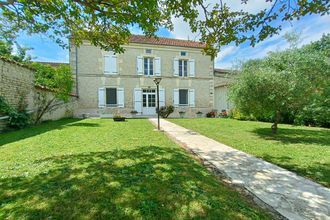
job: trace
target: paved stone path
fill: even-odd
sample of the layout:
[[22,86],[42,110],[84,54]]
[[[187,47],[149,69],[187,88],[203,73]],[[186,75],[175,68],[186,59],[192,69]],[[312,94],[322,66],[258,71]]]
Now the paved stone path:
[[[209,163],[228,178],[230,179],[233,184],[238,184],[250,193],[271,207],[283,216],[289,219],[330,219],[330,189],[316,183],[277,166],[240,151],[227,146],[209,138],[165,120],[161,119],[161,129],[173,139],[193,152],[203,160]],[[157,124],[157,119],[148,119],[155,125]]]

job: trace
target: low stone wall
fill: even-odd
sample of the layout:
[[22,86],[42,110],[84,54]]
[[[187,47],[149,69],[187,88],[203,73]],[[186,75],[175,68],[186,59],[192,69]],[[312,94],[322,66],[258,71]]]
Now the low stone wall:
[[[19,107],[22,104],[27,105],[27,109],[33,116],[33,112],[35,112],[37,107],[35,102],[36,94],[41,92],[43,93],[47,93],[48,96],[53,96],[51,91],[34,85],[34,74],[33,70],[27,66],[8,60],[4,58],[0,58],[0,96],[3,96],[9,104],[11,106],[15,108]],[[77,107],[77,98],[72,95],[68,103],[55,103],[59,104],[55,110],[45,114],[42,118],[42,121],[49,120],[56,120],[65,117],[73,117],[74,112]],[[0,119],[0,131],[4,129],[6,124],[7,124],[6,119]]]

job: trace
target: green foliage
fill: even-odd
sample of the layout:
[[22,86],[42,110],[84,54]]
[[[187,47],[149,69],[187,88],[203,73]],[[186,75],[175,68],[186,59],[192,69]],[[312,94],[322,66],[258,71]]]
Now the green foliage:
[[26,110],[26,106],[23,99],[20,100],[18,108],[16,109],[10,106],[8,102],[6,101],[4,97],[0,96],[0,116],[3,115],[9,116],[8,126],[15,129],[20,129],[26,127],[30,124],[30,116],[27,112]]
[[[205,0],[173,0],[169,1],[159,0],[132,0],[128,1],[108,0],[91,0],[87,1],[75,0],[38,1],[24,0],[17,1],[3,0],[0,4],[1,12],[0,31],[9,36],[15,36],[18,32],[23,30],[29,33],[45,33],[63,47],[67,44],[62,40],[69,37],[78,47],[84,40],[88,40],[94,45],[106,50],[111,48],[118,52],[123,52],[121,45],[128,42],[132,26],[137,26],[148,36],[154,35],[161,26],[173,30],[173,18],[182,17],[189,25],[193,32],[199,33],[201,42],[206,43],[205,52],[214,58],[222,45],[233,43],[239,44],[246,41],[253,45],[279,32],[281,28],[281,21],[289,21],[303,17],[310,14],[316,14],[325,15],[330,13],[330,1],[300,1],[294,4],[291,0],[279,1],[272,1],[272,7],[267,8],[251,13],[246,10],[234,10],[227,3],[218,3],[210,4]],[[241,0],[243,9],[245,4],[249,0]]]
[[5,98],[2,96],[0,96],[0,116],[3,115],[7,115],[11,110],[12,112],[12,108],[9,105]]
[[69,66],[63,65],[61,65],[57,68],[51,67],[51,66],[38,63],[32,63],[31,65],[35,70],[35,84],[38,85],[45,87],[51,90],[55,95],[55,97],[59,99],[64,101],[68,101],[69,95],[71,92],[73,83],[72,74]]
[[30,115],[26,112],[28,111],[24,110],[22,111],[13,111],[9,112],[8,116],[9,116],[8,126],[15,129],[21,129],[28,126],[30,123]]
[[160,107],[159,114],[162,118],[168,118],[168,116],[174,112],[174,106],[170,105],[166,106],[164,106]]
[[29,50],[31,50],[31,48],[23,47],[16,43],[15,44],[17,48],[17,53],[15,54],[13,54],[13,47],[14,43],[10,41],[3,40],[2,41],[0,37],[0,57],[4,57],[11,60],[22,63],[27,63],[31,61],[31,56],[26,53]]
[[[269,56],[262,60],[252,60],[243,64],[241,73],[237,82],[232,87],[230,91],[230,96],[238,110],[244,114],[248,115],[252,114],[255,118],[269,118],[277,125],[285,115],[290,121],[290,113],[295,118],[298,114],[303,112],[303,109],[314,109],[316,103],[323,103],[324,101],[326,88],[329,87],[330,64],[327,57],[323,51],[313,50],[309,46],[298,49],[292,49],[282,52],[271,53]],[[314,114],[318,112],[320,113],[323,111],[313,111]],[[323,117],[322,114],[314,117]]]

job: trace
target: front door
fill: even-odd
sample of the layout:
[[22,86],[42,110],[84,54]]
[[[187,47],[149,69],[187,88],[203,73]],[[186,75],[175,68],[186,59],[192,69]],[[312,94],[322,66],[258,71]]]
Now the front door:
[[142,95],[143,109],[143,115],[156,115],[156,90],[154,89],[143,89]]

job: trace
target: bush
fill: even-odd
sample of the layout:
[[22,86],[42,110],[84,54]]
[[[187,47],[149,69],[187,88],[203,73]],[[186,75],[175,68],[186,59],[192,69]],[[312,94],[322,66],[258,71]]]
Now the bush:
[[8,126],[15,129],[21,129],[28,126],[30,123],[30,117],[28,113],[24,110],[25,111],[13,111],[9,113],[9,117]]
[[168,106],[164,106],[160,107],[159,112],[159,113],[162,118],[167,118],[170,114],[174,112],[174,106],[170,105]]
[[24,103],[24,99],[22,98],[19,103],[19,105],[17,109],[12,108],[5,99],[4,97],[0,96],[0,115],[8,115],[9,117],[8,126],[15,129],[20,129],[28,126],[30,122],[30,117],[26,110],[26,106]]
[[213,110],[211,111],[207,113],[206,112],[206,117],[209,118],[215,118],[217,114],[217,112]]
[[11,110],[12,110],[8,103],[7,102],[4,97],[0,96],[0,116],[3,115],[8,115]]

